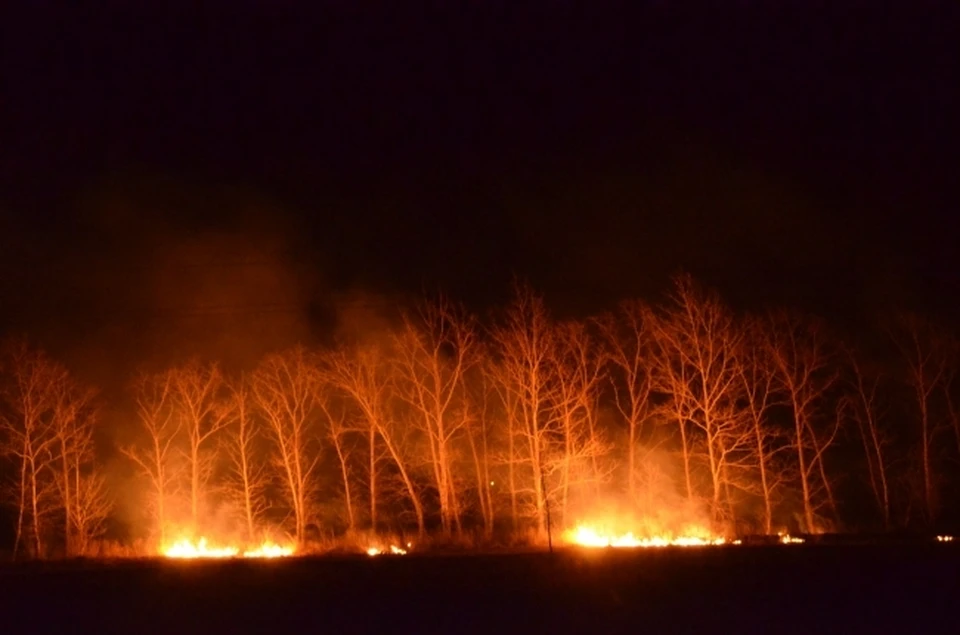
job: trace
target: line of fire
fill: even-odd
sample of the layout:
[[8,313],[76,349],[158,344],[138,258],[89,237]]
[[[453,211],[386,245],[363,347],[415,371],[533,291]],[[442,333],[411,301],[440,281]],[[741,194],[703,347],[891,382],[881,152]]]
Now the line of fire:
[[913,315],[891,320],[886,331],[891,364],[864,353],[816,319],[788,312],[743,315],[689,276],[677,276],[669,293],[655,302],[628,301],[606,314],[579,320],[556,320],[537,291],[517,282],[511,303],[483,320],[444,296],[427,299],[388,327],[320,349],[297,347],[269,354],[246,372],[225,372],[216,360],[189,358],[174,367],[144,370],[131,379],[126,392],[131,418],[125,430],[104,429],[104,413],[113,406],[64,366],[22,338],[4,343],[2,366],[2,498],[11,559],[78,557],[267,558],[330,553],[389,556],[443,549],[712,547],[744,544],[759,537],[789,545],[829,533],[919,531],[940,542],[951,542],[958,501],[949,497],[960,452],[960,359],[955,335]]

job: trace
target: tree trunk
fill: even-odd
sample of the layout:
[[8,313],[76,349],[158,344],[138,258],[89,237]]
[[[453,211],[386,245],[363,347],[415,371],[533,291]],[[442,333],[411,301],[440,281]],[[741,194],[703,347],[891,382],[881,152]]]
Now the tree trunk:
[[339,434],[334,433],[332,436],[333,441],[340,465],[344,488],[345,504],[348,521],[348,532],[352,534],[355,529],[355,520],[352,502],[351,491],[349,480],[349,472],[346,457],[343,451],[342,445]]

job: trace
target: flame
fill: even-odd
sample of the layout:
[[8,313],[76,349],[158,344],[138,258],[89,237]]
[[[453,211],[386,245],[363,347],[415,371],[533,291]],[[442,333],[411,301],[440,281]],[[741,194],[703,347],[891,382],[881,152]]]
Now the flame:
[[602,532],[588,525],[580,525],[575,528],[564,533],[563,538],[569,544],[593,548],[609,547],[620,548],[641,548],[679,546],[684,547],[711,546],[727,544],[726,540],[721,537],[711,536],[708,532],[692,531],[679,536],[661,535],[646,537],[638,537],[632,532],[621,534],[611,534]]
[[803,538],[791,536],[786,533],[782,532],[778,534],[779,536],[779,542],[782,544],[801,544],[805,542]]
[[291,556],[294,552],[293,547],[279,545],[270,541],[264,541],[261,545],[243,551],[239,548],[234,546],[216,547],[209,546],[207,539],[201,536],[196,542],[186,539],[180,540],[167,547],[161,549],[161,554],[166,557],[184,559],[213,558],[234,558],[238,557],[251,558],[273,558]]
[[292,556],[295,550],[290,546],[282,546],[268,541],[266,541],[254,549],[245,551],[242,555],[246,558],[274,558]]
[[[395,545],[390,545],[388,551],[379,547],[373,546],[369,547],[366,551],[367,555],[372,556],[380,555],[388,552],[395,555],[407,555],[407,550]],[[407,543],[407,548],[412,547],[411,543]]]

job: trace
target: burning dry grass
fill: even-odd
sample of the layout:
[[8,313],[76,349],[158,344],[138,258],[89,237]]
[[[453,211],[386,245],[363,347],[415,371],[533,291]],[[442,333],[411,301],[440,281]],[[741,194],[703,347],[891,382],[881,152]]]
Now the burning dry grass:
[[168,558],[194,559],[199,558],[271,558],[288,557],[294,555],[296,550],[293,545],[283,545],[267,540],[258,545],[242,549],[236,546],[216,546],[208,544],[207,538],[200,537],[197,541],[185,540],[180,540],[170,545],[161,548],[161,555]]

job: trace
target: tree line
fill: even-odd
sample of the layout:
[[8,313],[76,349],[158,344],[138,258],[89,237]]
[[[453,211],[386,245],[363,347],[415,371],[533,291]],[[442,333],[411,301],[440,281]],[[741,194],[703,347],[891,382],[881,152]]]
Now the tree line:
[[[549,523],[562,529],[591,516],[606,501],[652,530],[668,528],[674,517],[702,517],[714,531],[771,534],[785,527],[804,532],[865,528],[931,527],[959,511],[945,494],[956,481],[960,446],[956,337],[917,316],[901,315],[882,329],[890,359],[845,343],[817,318],[788,311],[742,314],[688,276],[677,276],[668,295],[656,303],[628,300],[609,313],[581,320],[555,320],[538,292],[518,282],[510,304],[484,321],[443,296],[423,301],[390,328],[315,350],[300,346],[268,355],[246,373],[226,374],[215,361],[194,359],[158,372],[140,372],[128,387],[139,434],[114,449],[135,469],[151,538],[163,543],[172,531],[204,532],[216,510],[225,510],[243,538],[253,540],[265,525],[284,526],[301,546],[319,533],[405,531],[447,539],[543,536]],[[14,555],[84,554],[103,536],[117,501],[94,443],[102,405],[97,393],[44,353],[20,339],[5,346],[2,368],[3,501],[13,513]]]

